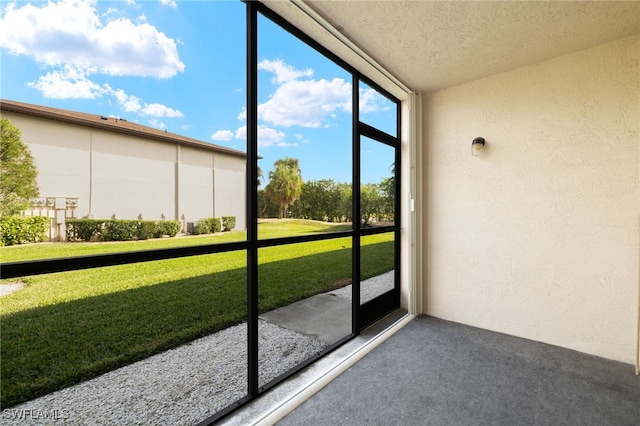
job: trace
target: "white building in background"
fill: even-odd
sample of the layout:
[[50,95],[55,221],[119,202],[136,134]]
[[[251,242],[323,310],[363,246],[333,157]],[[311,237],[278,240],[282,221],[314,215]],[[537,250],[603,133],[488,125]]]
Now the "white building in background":
[[6,100],[1,100],[0,105],[2,116],[12,121],[22,134],[22,141],[28,145],[38,170],[38,183],[41,197],[78,198],[74,217],[162,220],[179,220],[185,225],[203,218],[230,216],[236,217],[236,229],[245,229],[245,203],[246,153],[119,119]]

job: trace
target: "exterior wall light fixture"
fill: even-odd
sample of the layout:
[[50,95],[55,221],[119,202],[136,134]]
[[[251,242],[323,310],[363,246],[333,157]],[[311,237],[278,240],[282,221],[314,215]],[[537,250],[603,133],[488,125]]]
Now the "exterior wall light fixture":
[[485,145],[485,139],[481,137],[478,137],[472,140],[472,156],[476,157],[480,157]]

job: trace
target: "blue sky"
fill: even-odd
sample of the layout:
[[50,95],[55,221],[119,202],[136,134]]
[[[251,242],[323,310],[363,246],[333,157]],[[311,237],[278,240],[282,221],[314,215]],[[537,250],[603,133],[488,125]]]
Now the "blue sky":
[[[0,10],[1,98],[96,114],[113,116],[227,147],[246,151],[245,30],[245,5],[239,1],[127,1],[62,0],[3,2]],[[267,175],[275,160],[286,157],[299,158],[304,180],[331,178],[339,182],[351,182],[351,75],[265,18],[259,19],[259,151],[263,173]],[[395,122],[395,112],[390,102],[372,90],[366,88],[360,92],[362,120],[389,131]],[[378,182],[389,175],[393,159],[392,150],[379,144],[363,143],[363,182]]]

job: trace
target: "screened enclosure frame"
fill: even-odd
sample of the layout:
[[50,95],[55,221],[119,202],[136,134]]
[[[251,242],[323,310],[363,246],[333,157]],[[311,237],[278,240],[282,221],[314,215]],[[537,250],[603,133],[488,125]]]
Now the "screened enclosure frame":
[[[247,235],[246,241],[84,256],[2,263],[2,279],[128,264],[234,251],[246,251],[247,280],[246,284],[248,337],[247,391],[246,395],[199,424],[211,424],[247,402],[252,400],[340,345],[358,335],[362,329],[384,315],[400,306],[400,259],[401,237],[400,233],[401,155],[400,149],[401,111],[400,101],[317,42],[259,2],[247,1],[246,5],[247,129],[246,205]],[[258,166],[258,15],[264,16],[326,57],[351,75],[352,85],[352,230],[328,233],[267,239],[258,239],[258,189],[256,185]],[[258,379],[258,250],[262,248],[341,238],[352,238],[351,258],[352,304],[351,333],[289,370],[260,387]],[[392,225],[367,228],[361,227],[361,160],[360,143],[362,136],[371,139],[394,149],[394,220]],[[383,233],[394,233],[394,285],[392,289],[361,305],[360,300],[361,237]],[[391,135],[359,120],[359,93],[361,81],[395,104],[396,122],[396,135]]]

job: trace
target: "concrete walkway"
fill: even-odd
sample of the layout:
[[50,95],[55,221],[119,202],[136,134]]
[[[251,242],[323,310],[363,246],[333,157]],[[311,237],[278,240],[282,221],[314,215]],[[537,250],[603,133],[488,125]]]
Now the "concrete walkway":
[[351,333],[351,318],[352,312],[351,301],[346,298],[328,293],[316,295],[284,307],[279,308],[263,314],[260,318],[282,327],[313,338],[328,344],[335,342]]
[[[339,289],[326,293],[316,295],[263,314],[259,318],[284,328],[321,341],[328,344],[332,344],[351,333],[352,301],[352,286],[348,285]],[[363,303],[393,288],[394,271],[391,271],[366,280],[361,283],[361,302]]]
[[8,295],[25,287],[25,283],[9,283],[7,284],[1,284],[0,287],[0,297]]

